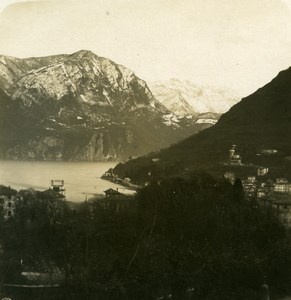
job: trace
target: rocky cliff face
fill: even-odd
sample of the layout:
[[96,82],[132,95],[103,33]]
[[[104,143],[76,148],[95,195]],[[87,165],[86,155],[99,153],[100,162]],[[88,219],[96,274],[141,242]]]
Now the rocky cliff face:
[[186,118],[178,117],[172,113],[153,96],[145,81],[141,80],[130,70],[106,58],[100,57],[89,51],[80,51],[71,55],[59,55],[50,57],[21,59],[10,57],[0,56],[0,107],[2,116],[1,127],[2,134],[1,139],[0,154],[2,158],[14,159],[87,160],[85,161],[122,160],[165,147],[203,129],[206,125],[194,123]]

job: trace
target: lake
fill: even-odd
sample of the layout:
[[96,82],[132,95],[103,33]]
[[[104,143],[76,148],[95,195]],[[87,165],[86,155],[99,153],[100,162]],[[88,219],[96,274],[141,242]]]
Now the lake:
[[119,188],[120,192],[127,193],[134,193],[125,189],[121,186],[101,179],[101,177],[109,168],[113,168],[116,164],[116,162],[55,162],[43,161],[39,162],[29,161],[0,161],[0,184],[5,185],[18,190],[32,188],[41,191],[48,189],[51,180],[59,179],[64,180],[66,189],[66,196],[67,200],[75,202],[81,202],[85,200],[87,195],[88,199],[93,194],[103,194],[103,191],[109,188]]

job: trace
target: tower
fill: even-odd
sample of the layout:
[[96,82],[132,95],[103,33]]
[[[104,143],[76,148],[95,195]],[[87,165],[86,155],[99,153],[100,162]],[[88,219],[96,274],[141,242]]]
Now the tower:
[[232,145],[231,149],[229,151],[229,157],[231,161],[233,158],[234,158],[236,145]]
[[235,148],[234,150],[233,148],[229,150],[229,155],[230,161],[234,156],[235,152]]
[[57,192],[62,195],[65,196],[65,192],[66,190],[64,184],[64,180],[51,180],[50,187],[50,188],[56,192]]

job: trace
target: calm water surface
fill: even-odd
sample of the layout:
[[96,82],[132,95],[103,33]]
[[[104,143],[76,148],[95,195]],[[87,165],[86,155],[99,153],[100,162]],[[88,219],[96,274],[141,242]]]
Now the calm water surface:
[[0,184],[10,186],[15,189],[26,189],[31,187],[37,190],[43,191],[49,188],[50,179],[61,179],[65,181],[66,193],[67,200],[78,202],[84,201],[87,197],[93,196],[90,194],[102,194],[104,190],[111,188],[119,188],[120,192],[128,193],[132,193],[132,191],[127,191],[120,186],[104,180],[100,178],[109,168],[112,168],[117,164],[113,162],[53,162],[9,161],[0,161]]

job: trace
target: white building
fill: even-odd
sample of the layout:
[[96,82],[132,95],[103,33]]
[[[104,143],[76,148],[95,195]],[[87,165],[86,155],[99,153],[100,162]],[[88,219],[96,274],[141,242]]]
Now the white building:
[[224,178],[227,180],[233,185],[235,182],[236,177],[234,172],[229,171],[224,174]]
[[257,170],[257,176],[263,176],[267,174],[269,170],[269,169],[265,167],[259,167]]
[[284,193],[288,193],[289,191],[289,183],[287,179],[285,178],[277,178],[274,186],[274,190],[275,192]]
[[1,185],[0,188],[0,206],[2,207],[3,211],[3,215],[6,220],[14,216],[15,211],[16,203],[18,199],[17,195],[17,191],[8,187]]

